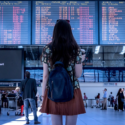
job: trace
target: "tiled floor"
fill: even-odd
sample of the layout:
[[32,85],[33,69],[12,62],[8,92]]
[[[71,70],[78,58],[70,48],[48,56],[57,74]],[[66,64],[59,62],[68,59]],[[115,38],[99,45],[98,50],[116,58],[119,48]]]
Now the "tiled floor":
[[[121,111],[117,112],[119,111],[114,111],[114,110],[110,108],[109,107],[107,111],[105,110],[103,111],[99,109],[93,108],[94,109],[90,108],[87,108],[86,111],[88,113],[84,114],[78,116],[77,125],[125,125],[125,111],[123,112]],[[7,109],[2,109],[2,114],[0,116],[0,125],[25,125],[25,117],[23,116],[19,117],[21,116],[15,116],[15,112],[13,111],[10,112],[10,116],[8,116],[6,115],[7,111]],[[40,113],[38,111],[37,115],[38,113],[39,120],[41,123],[41,125],[53,125],[51,124],[51,120],[50,116],[44,116]],[[29,113],[30,125],[33,125],[34,121],[33,120],[33,115],[31,112]],[[65,122],[65,115],[63,118],[64,124]],[[30,109],[29,110],[30,112]]]

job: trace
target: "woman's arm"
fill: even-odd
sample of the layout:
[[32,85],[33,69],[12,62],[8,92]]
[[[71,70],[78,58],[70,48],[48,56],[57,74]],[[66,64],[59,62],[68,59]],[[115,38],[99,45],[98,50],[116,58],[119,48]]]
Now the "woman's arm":
[[[48,65],[47,64],[43,62],[43,77],[42,90],[42,97],[43,95],[44,96],[45,91],[48,79],[49,73],[48,69]],[[42,100],[43,100],[43,96],[42,98]]]
[[[83,71],[82,67],[82,63],[81,64],[75,64],[75,75],[77,78],[81,77],[82,73],[82,69]],[[85,54],[81,56],[82,60],[82,62],[86,59],[85,58]]]
[[82,64],[75,64],[75,77],[77,78],[81,77],[82,73]]

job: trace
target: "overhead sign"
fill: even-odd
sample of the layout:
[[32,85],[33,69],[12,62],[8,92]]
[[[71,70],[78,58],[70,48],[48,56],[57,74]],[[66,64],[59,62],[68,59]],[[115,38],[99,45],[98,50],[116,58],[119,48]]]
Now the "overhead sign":
[[103,83],[103,86],[117,86],[117,83]]

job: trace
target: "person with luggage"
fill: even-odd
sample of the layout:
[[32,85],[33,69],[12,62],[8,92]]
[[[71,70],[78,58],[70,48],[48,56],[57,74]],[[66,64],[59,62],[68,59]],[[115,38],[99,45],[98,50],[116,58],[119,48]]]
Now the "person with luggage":
[[107,90],[106,87],[103,91],[104,96],[103,94],[103,100],[102,109],[100,110],[107,110]]
[[8,108],[8,102],[7,98],[8,94],[4,91],[2,95],[2,107]]
[[99,106],[100,97],[100,93],[97,93],[99,94],[95,97],[96,101],[96,105],[98,106],[96,106],[97,108],[101,106]]
[[86,103],[87,98],[86,93],[84,93],[84,96],[83,100],[84,98],[84,103],[86,106],[87,108],[87,101]]
[[15,94],[13,90],[12,89],[11,93],[9,93],[7,97],[16,97],[16,92]]
[[21,109],[20,115],[23,116],[24,114],[23,115],[24,104],[22,96],[22,93],[19,93],[18,103],[18,107],[19,105]]
[[110,106],[114,107],[113,106],[113,98],[112,91],[109,96]]
[[16,87],[15,91],[16,95],[18,98],[18,106],[20,106],[21,110],[20,115],[23,116],[24,114],[23,113],[24,105],[23,101],[22,94],[20,91],[20,88],[18,87]]
[[124,111],[124,98],[123,89],[120,88],[117,94],[118,98],[118,112],[120,110]]
[[73,36],[72,31],[69,20],[57,20],[53,32],[52,42],[44,47],[43,50],[42,54],[43,70],[43,77],[42,94],[43,102],[42,106],[40,110],[42,113],[46,113],[51,114],[52,125],[61,125],[63,124],[63,120],[62,116],[65,115],[66,117],[66,125],[76,125],[77,119],[77,115],[85,113],[85,109],[79,84],[78,78],[81,76],[82,72],[82,62],[85,58],[85,53],[81,51],[81,50],[77,44]]
[[33,111],[34,119],[34,124],[40,124],[40,122],[38,122],[37,112],[36,108],[36,104],[35,100],[37,91],[36,82],[36,80],[31,78],[30,77],[30,72],[26,71],[25,74],[26,79],[21,82],[21,86],[20,90],[23,94],[24,106],[25,116],[26,120],[26,124],[29,124],[29,120],[28,116],[29,116],[28,112],[29,104],[29,102]]

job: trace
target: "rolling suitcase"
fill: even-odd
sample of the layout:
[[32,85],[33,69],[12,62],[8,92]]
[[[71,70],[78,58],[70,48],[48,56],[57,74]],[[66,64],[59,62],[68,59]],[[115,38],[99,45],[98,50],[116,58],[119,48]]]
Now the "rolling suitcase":
[[118,105],[116,104],[115,103],[114,110],[118,110]]

